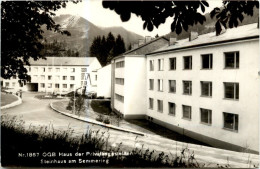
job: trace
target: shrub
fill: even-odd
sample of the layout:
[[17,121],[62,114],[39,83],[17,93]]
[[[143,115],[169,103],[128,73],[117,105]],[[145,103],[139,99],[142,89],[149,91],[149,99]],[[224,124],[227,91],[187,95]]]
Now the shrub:
[[99,116],[95,119],[98,120],[96,121],[103,122],[104,118],[103,115],[98,115]]
[[106,124],[110,124],[110,121],[108,117],[106,117],[103,122]]

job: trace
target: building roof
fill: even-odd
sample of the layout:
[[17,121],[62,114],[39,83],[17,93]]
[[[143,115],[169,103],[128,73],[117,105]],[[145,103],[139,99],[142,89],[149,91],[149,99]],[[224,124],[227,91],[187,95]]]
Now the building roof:
[[31,58],[29,61],[31,65],[47,65],[68,66],[88,66],[97,58],[95,57],[46,57],[46,61],[45,59],[40,59],[36,61]]
[[227,29],[226,32],[218,36],[216,36],[216,32],[206,33],[208,34],[199,35],[198,38],[191,41],[189,41],[189,38],[181,40],[175,41],[177,42],[173,45],[166,45],[163,47],[153,52],[147,54],[147,55],[171,51],[176,50],[185,49],[203,46],[212,45],[220,43],[232,42],[233,41],[246,39],[259,38],[259,30],[257,27],[257,23],[253,23],[255,24],[250,24],[242,26],[236,27],[238,28]]
[[[113,58],[113,60],[124,56],[137,50],[150,44],[161,39],[163,39],[167,41],[169,41],[166,37],[162,36],[157,38],[156,38],[142,45],[141,45],[138,47],[125,52],[125,53],[119,55]],[[132,54],[135,55],[136,57],[136,54]],[[145,55],[144,53],[143,55]]]
[[152,43],[160,39],[164,39],[168,41],[170,41],[168,39],[163,36],[156,38],[142,45],[141,45],[138,47],[125,52],[126,53],[121,54],[123,55],[127,55],[127,54],[137,50]]

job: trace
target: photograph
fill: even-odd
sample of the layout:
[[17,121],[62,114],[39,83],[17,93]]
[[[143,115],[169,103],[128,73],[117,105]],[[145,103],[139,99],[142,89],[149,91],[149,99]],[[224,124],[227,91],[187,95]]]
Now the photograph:
[[178,168],[259,168],[259,134],[260,88],[259,0],[242,1],[226,0],[168,0],[162,1],[136,0],[132,1],[94,0],[1,0],[1,7],[1,124],[1,147],[0,166],[4,168]]

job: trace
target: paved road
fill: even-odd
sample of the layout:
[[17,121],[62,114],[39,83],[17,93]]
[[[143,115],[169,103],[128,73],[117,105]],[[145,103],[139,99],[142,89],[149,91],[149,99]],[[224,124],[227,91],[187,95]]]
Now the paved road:
[[[189,144],[179,142],[165,138],[155,135],[148,134],[144,136],[137,136],[134,134],[117,131],[109,129],[109,141],[112,146],[115,146],[123,142],[122,150],[132,150],[134,146],[141,148],[143,144],[145,149],[156,150],[157,153],[163,151],[166,153],[176,154],[176,150],[179,155],[181,149],[188,147],[190,151],[194,151],[196,159],[199,161],[207,163],[212,163],[207,167],[212,166],[216,166],[216,164],[227,164],[227,156],[229,160],[229,164],[234,167],[250,167],[247,161],[251,161],[254,164],[259,164],[259,156],[251,154],[234,152],[225,150],[217,149],[199,145]],[[31,124],[35,126],[41,125],[48,126],[51,124],[53,124],[54,129],[63,130],[68,128],[68,126],[74,130],[76,134],[80,134],[84,132],[89,128],[93,130],[101,129],[103,131],[108,131],[108,129],[102,127],[97,125],[88,124],[88,123],[79,121],[66,116],[60,114],[52,110],[49,105],[52,100],[40,100],[34,97],[39,93],[23,93],[23,103],[15,107],[8,109],[2,111],[2,114],[7,114],[17,116],[22,116],[21,118],[25,121],[27,125]]]

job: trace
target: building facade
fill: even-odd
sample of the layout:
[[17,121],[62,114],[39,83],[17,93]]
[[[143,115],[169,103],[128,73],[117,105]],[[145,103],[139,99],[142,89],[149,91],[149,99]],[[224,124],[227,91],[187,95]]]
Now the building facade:
[[145,53],[151,52],[160,48],[168,44],[168,39],[164,38],[165,37],[161,37],[156,39],[149,39],[144,42],[142,42],[133,49],[113,59],[111,63],[111,67],[112,73],[111,77],[112,81],[111,88],[111,107],[114,111],[119,113],[126,118],[144,118],[146,114],[146,101],[144,98],[146,94],[146,58]]
[[20,85],[18,82],[18,78],[15,76],[10,79],[3,79],[3,87],[17,89],[15,90],[21,89],[24,91],[31,91],[51,93],[61,94],[65,94],[76,89],[85,89],[88,91],[95,91],[96,93],[97,87],[97,69],[101,68],[101,66],[97,59],[94,57],[85,58],[81,57],[46,57],[46,60],[42,59],[35,61],[30,59],[30,66],[26,67],[29,75],[31,76],[31,82],[26,83],[26,85]]
[[[143,58],[147,64],[144,72],[140,72],[146,80],[143,87],[145,94],[135,90],[131,91],[134,95],[147,101],[143,105],[136,101],[134,106],[145,107],[145,118],[153,122],[164,126],[170,129],[217,147],[241,151],[248,150],[252,152],[259,152],[259,95],[260,91],[259,86],[259,73],[260,69],[259,50],[259,30],[256,23],[226,30],[226,32],[216,37],[215,32],[194,37],[187,39],[177,41],[173,39],[170,44],[156,51],[148,53]],[[131,71],[135,71],[135,63],[128,67],[131,70],[124,70],[124,72]],[[135,85],[136,81],[125,82],[124,86]],[[128,76],[120,72],[123,79]],[[120,90],[116,86],[115,91]],[[127,107],[123,110],[127,111]]]

